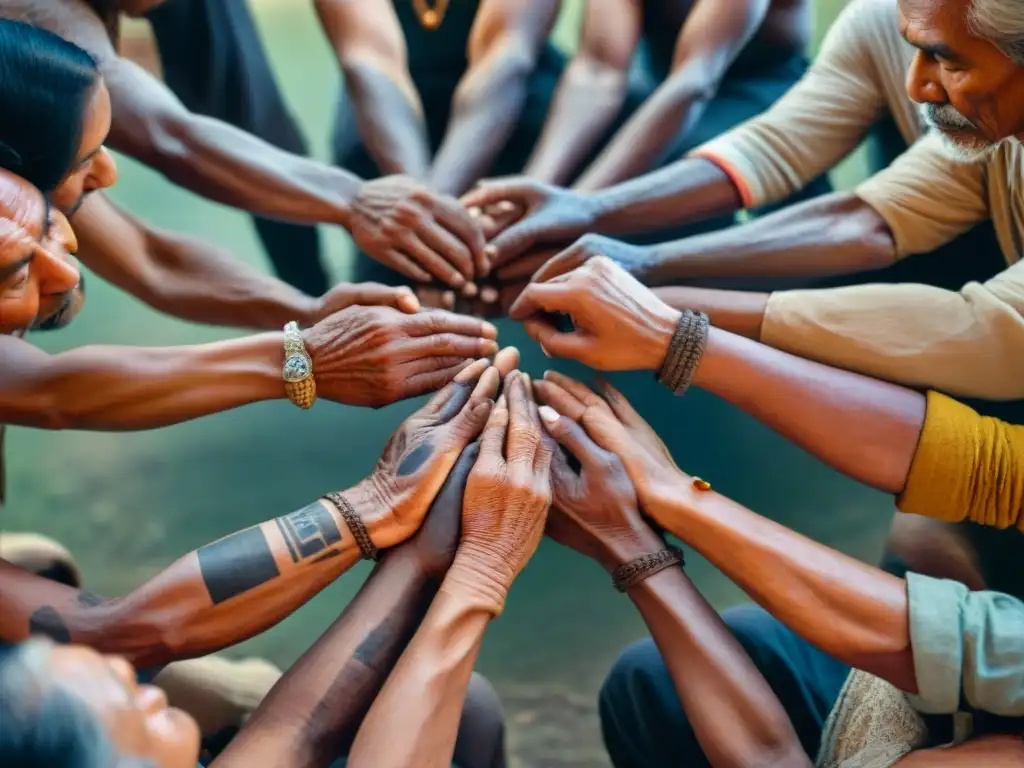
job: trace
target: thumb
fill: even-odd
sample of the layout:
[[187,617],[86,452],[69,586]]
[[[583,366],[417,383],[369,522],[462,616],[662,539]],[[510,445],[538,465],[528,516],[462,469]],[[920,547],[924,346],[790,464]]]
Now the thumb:
[[539,413],[546,430],[557,443],[571,453],[580,463],[582,467],[595,464],[602,456],[603,452],[586,433],[581,426],[572,420],[561,415],[554,408],[545,405],[539,409]]
[[530,337],[539,343],[548,357],[558,357],[571,359],[587,364],[597,356],[593,354],[597,349],[596,338],[578,329],[570,332],[562,332],[545,319],[532,319],[524,322],[524,328]]
[[483,180],[474,188],[460,197],[460,202],[467,208],[476,208],[483,209],[496,204],[506,202],[519,203],[521,204],[526,195],[526,189],[522,183],[509,179]]

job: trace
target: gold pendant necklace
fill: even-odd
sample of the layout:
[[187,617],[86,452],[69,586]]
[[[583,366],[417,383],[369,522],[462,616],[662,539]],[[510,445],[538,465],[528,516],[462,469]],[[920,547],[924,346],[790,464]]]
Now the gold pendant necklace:
[[449,0],[435,0],[436,4],[432,5],[426,0],[412,0],[412,4],[416,12],[422,26],[429,31],[434,31],[441,25],[449,5]]

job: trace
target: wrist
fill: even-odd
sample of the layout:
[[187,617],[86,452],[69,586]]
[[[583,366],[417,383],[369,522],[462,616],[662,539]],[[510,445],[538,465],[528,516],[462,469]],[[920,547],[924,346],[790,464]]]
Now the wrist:
[[650,370],[657,372],[661,370],[665,362],[682,313],[681,311],[672,307],[658,299],[650,318],[649,327],[652,333],[651,352],[647,367]]
[[609,574],[613,573],[617,568],[639,557],[657,552],[665,548],[665,541],[644,522],[631,528],[609,535],[602,543],[604,552],[600,563]]
[[514,577],[506,563],[492,562],[492,558],[484,558],[467,551],[460,547],[455,559],[444,579],[441,589],[467,605],[476,607],[487,612],[496,617],[502,613],[511,582]]
[[397,524],[388,506],[374,486],[372,475],[342,493],[354,512],[362,522],[374,545],[380,550],[390,549],[405,538],[397,529]]
[[279,332],[266,332],[229,343],[238,345],[238,353],[231,361],[232,366],[240,364],[248,373],[248,388],[251,402],[280,399],[286,397],[282,375],[284,335]]

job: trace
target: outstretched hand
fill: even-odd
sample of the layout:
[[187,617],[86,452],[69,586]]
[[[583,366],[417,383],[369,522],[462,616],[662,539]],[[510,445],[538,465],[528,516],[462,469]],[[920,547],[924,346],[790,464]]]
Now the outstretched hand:
[[537,381],[534,386],[538,401],[551,407],[562,417],[578,423],[598,446],[620,459],[636,490],[642,508],[650,509],[656,506],[653,502],[669,488],[685,484],[689,479],[676,465],[663,442],[621,394],[606,384],[603,397],[582,383],[564,375],[549,371],[543,381]]
[[[665,547],[663,542],[641,516],[635,489],[620,460],[616,455],[599,447],[579,423],[560,414],[552,407],[546,405],[540,408],[540,415],[548,432],[560,445],[552,460],[553,500],[546,531],[552,539],[598,562],[610,573],[626,561],[657,551]],[[580,466],[578,472],[570,466],[570,454]]]
[[[539,342],[548,355],[573,359],[600,370],[658,370],[664,362],[680,313],[667,305],[633,277],[605,256],[597,256],[569,273],[541,282],[530,283],[511,307],[508,317],[523,322],[528,334]],[[569,315],[575,327],[567,332],[559,329],[553,320],[555,315]]]
[[508,589],[536,550],[543,533],[551,496],[550,466],[555,445],[543,429],[528,377],[517,370],[507,377],[505,392],[492,410],[481,439],[480,455],[470,475],[463,504],[463,531],[457,554],[442,589],[467,593],[495,616],[502,612]]

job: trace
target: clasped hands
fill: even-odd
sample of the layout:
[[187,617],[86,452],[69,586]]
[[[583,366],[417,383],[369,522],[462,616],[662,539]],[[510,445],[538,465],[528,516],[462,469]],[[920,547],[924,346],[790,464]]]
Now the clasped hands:
[[375,544],[389,557],[407,557],[429,578],[442,583],[440,588],[496,616],[502,612],[510,586],[529,561],[544,534],[600,563],[610,572],[630,560],[665,547],[657,531],[659,500],[690,486],[658,437],[614,387],[601,384],[600,393],[556,372],[536,381],[517,369],[518,352],[507,348],[491,360],[476,361],[402,424],[389,441],[371,476],[345,493],[359,510]]
[[[416,283],[417,298],[427,307],[454,309],[482,317],[504,316],[531,279],[542,281],[580,265],[595,255],[605,255],[634,275],[642,277],[655,260],[648,249],[585,233],[597,226],[602,214],[600,198],[540,183],[526,178],[483,182],[460,200],[433,192],[410,176],[395,175],[364,182],[353,203],[349,228],[357,245],[367,254]],[[332,296],[321,300],[330,305]]]

